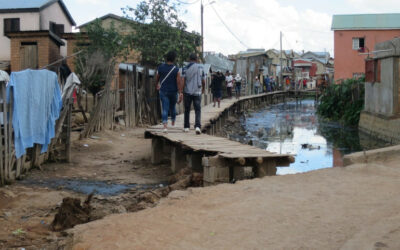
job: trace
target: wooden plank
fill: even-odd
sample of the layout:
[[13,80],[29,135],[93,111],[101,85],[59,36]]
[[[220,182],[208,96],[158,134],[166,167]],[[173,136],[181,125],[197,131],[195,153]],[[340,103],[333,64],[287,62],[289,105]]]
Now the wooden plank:
[[70,101],[68,104],[68,113],[66,121],[66,127],[67,125],[66,131],[67,129],[66,133],[65,152],[66,162],[71,162],[71,120],[73,103]]
[[5,174],[6,178],[10,178],[10,174],[12,167],[12,162],[11,164],[12,158],[14,156],[12,153],[12,130],[13,110],[14,99],[13,92],[13,88],[10,88],[10,93],[9,91],[10,99],[8,109],[8,121],[7,118],[4,125],[5,133],[5,138],[4,143],[5,151],[5,155],[4,159],[5,159],[6,172]]
[[5,184],[5,169],[6,163],[5,165],[4,158],[5,148],[3,143],[1,142],[5,141],[5,131],[4,129],[6,125],[7,121],[7,112],[6,97],[6,93],[5,89],[6,83],[4,82],[0,82],[0,91],[1,91],[0,95],[3,101],[0,106],[2,107],[3,117],[2,115],[3,121],[3,126],[1,127],[0,134],[0,180],[0,184],[1,186]]
[[[161,124],[153,126],[146,130],[146,133],[150,133],[154,136],[163,138],[173,143],[178,144],[190,150],[201,152],[217,153],[222,157],[229,159],[236,159],[240,158],[244,159],[248,158],[255,159],[284,159],[289,157],[292,155],[285,155],[268,152],[268,151],[243,144],[220,137],[211,136],[206,134],[199,135],[195,135],[193,131],[189,133],[182,133],[182,129],[170,129],[168,134],[163,133]],[[252,105],[264,102],[269,97],[273,97],[276,95],[285,95],[287,92],[277,92],[273,94],[266,93],[255,96],[250,96],[244,97],[239,100],[226,100],[221,103],[221,108],[217,110],[210,105],[202,108],[202,121],[203,127],[208,127],[210,126],[223,117],[223,113],[228,111],[236,105],[243,106],[243,107],[248,106],[245,101],[250,100]],[[183,115],[178,115],[176,121],[176,127],[183,127]],[[190,118],[194,122],[194,113],[192,110]],[[220,126],[222,122],[217,122]]]

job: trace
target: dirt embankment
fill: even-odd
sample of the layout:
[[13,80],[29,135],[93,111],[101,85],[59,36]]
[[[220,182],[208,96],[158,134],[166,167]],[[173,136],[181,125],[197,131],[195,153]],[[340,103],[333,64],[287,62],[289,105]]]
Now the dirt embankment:
[[156,207],[135,213],[109,216],[104,219],[75,227],[71,232],[74,236],[73,249],[340,249],[400,249],[400,172],[399,157],[380,162],[356,165],[345,168],[335,168],[320,170],[302,174],[271,177],[211,187],[173,192]]
[[0,188],[0,249],[6,249],[23,247],[27,249],[55,249],[66,244],[64,232],[52,232],[51,224],[62,203],[63,199],[67,197],[84,201],[89,193],[96,192],[90,203],[91,208],[89,220],[96,220],[110,214],[132,212],[154,205],[145,203],[138,205],[139,201],[137,197],[148,189],[153,190],[166,185],[172,175],[168,164],[154,166],[150,164],[151,140],[144,139],[144,130],[139,128],[134,130],[121,130],[105,132],[84,140],[75,140],[72,147],[73,156],[72,163],[55,163],[45,164],[42,171],[34,170],[26,174],[24,180],[15,182],[11,185]]

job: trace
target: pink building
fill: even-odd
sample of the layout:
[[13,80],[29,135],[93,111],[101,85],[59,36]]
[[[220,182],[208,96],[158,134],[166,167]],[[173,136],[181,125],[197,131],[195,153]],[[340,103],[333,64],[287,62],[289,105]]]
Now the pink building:
[[[373,58],[375,44],[389,40],[391,40],[396,37],[400,37],[400,14],[362,14],[358,15],[333,15],[332,29],[334,32],[334,47],[335,65],[334,63],[335,72],[334,79],[336,81],[349,78],[357,77],[365,74],[365,60],[368,56]],[[369,55],[365,53],[370,53]]]

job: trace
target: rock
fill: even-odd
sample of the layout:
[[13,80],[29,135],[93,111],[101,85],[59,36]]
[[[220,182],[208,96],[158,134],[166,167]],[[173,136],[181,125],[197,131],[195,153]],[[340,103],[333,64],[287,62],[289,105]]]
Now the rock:
[[12,213],[10,212],[4,212],[3,215],[4,218],[7,219],[11,217],[12,215]]
[[112,208],[111,212],[114,213],[120,214],[127,213],[127,211],[125,207],[121,205],[117,206],[116,206]]
[[156,194],[152,192],[147,192],[145,193],[141,195],[140,194],[139,200],[142,201],[146,202],[147,203],[151,203],[153,204],[158,202],[161,197]]
[[226,123],[231,123],[232,124],[237,122],[237,118],[232,116],[230,117],[227,119],[226,118]]
[[190,186],[192,178],[192,176],[190,175],[169,186],[171,191],[180,190],[186,189],[186,188]]
[[203,174],[201,173],[193,173],[192,176],[191,186],[194,187],[202,187],[203,185]]
[[15,198],[16,196],[12,191],[4,189],[4,190],[1,191],[4,193],[5,197],[6,196],[9,198]]
[[171,192],[168,196],[169,199],[175,199],[179,200],[184,198],[188,196],[189,195],[189,191],[176,190],[176,191]]
[[263,136],[265,132],[264,128],[260,128],[257,132],[257,136],[260,138],[263,137]]
[[[74,123],[79,124],[84,124],[85,122],[85,121],[81,112],[77,113],[76,112],[73,120]],[[88,113],[86,113],[86,116],[89,120],[90,118],[90,114]]]

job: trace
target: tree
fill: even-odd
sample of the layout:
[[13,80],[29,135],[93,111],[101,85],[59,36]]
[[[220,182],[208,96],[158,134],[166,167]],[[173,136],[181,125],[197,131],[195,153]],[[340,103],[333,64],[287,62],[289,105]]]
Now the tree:
[[139,3],[136,8],[128,7],[122,9],[127,18],[131,21],[126,23],[132,26],[134,32],[130,33],[130,38],[133,48],[139,51],[141,55],[141,64],[149,66],[155,66],[164,60],[164,56],[169,51],[174,50],[178,53],[177,62],[182,65],[184,61],[188,58],[190,53],[198,52],[197,48],[200,43],[200,35],[194,32],[190,33],[185,30],[187,27],[185,22],[179,19],[177,9],[177,5],[168,0],[146,0]]
[[114,69],[118,58],[126,56],[129,52],[129,45],[130,43],[127,37],[120,34],[115,28],[113,23],[110,28],[102,27],[101,19],[97,19],[92,23],[88,25],[84,33],[81,34],[77,42],[76,50],[80,52],[75,58],[76,71],[84,87],[94,95],[95,95],[102,89],[110,75],[114,74]]

